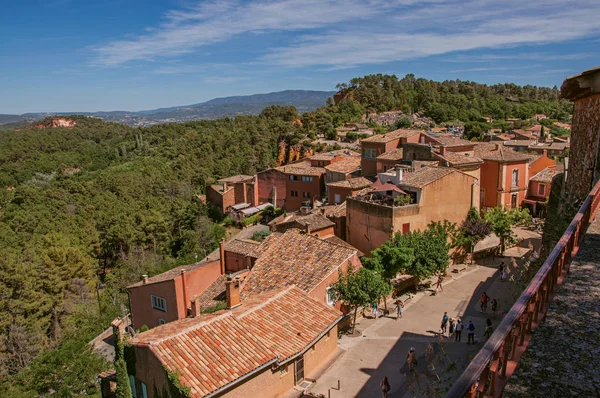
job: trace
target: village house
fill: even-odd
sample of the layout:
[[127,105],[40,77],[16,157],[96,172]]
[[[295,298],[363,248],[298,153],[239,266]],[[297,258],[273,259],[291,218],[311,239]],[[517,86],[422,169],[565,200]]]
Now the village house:
[[357,177],[346,180],[334,182],[328,184],[328,203],[333,204],[339,204],[345,201],[347,197],[353,196],[354,195],[361,190],[370,186],[371,186],[372,182],[364,177]]
[[532,156],[524,153],[516,152],[509,148],[505,147],[501,144],[491,142],[489,143],[479,143],[475,148],[475,155],[483,160],[483,165],[481,167],[481,207],[485,208],[498,207],[506,207],[515,208],[520,207],[525,198],[529,176],[529,170],[528,163],[532,160]]
[[[387,175],[373,190],[347,199],[346,241],[367,255],[388,240],[396,232],[406,233],[413,230],[423,230],[430,222],[447,220],[458,223],[463,221],[471,207],[479,208],[479,183],[477,178],[452,168],[427,166],[414,170],[414,172],[404,173],[399,169],[395,171],[398,176],[394,179]],[[405,196],[409,196],[412,203],[408,204]]]
[[177,267],[166,272],[152,277],[144,275],[140,281],[127,287],[133,328],[138,329],[145,325],[150,328],[187,317],[190,306],[190,299],[206,290],[216,279],[225,274],[224,264],[219,257],[215,260],[205,260],[194,264]]
[[530,179],[526,198],[523,205],[529,208],[531,214],[535,217],[541,217],[545,216],[546,208],[546,204],[552,188],[552,180],[558,175],[563,173],[556,167],[549,167],[534,175]]
[[236,175],[231,177],[221,179],[216,182],[218,183],[206,186],[206,198],[207,202],[213,205],[221,211],[221,213],[226,213],[232,206],[240,204],[245,204],[250,207],[259,205],[258,185],[256,176],[240,175]]
[[372,176],[377,174],[377,157],[387,152],[400,147],[407,142],[411,142],[415,143],[419,141],[419,138],[422,131],[414,129],[399,129],[388,133],[375,135],[361,141],[361,152],[362,156],[361,163],[362,176]]
[[481,167],[484,163],[482,159],[472,155],[467,155],[451,152],[445,152],[444,154],[434,153],[434,156],[439,159],[439,165],[443,167],[451,167],[474,177],[479,181],[481,177]]
[[205,315],[196,314],[192,317],[173,322],[139,334],[129,340],[133,353],[128,359],[135,370],[129,374],[134,396],[153,398],[163,397],[178,383],[190,389],[190,398],[217,397],[245,398],[259,395],[266,398],[276,397],[285,393],[308,378],[314,378],[318,369],[331,360],[337,349],[337,325],[342,318],[341,311],[311,297],[301,289],[292,285],[268,290],[240,300],[240,281],[230,277],[227,281],[227,309]]
[[285,192],[286,202],[283,208],[288,211],[294,211],[298,210],[303,206],[307,206],[312,207],[315,200],[322,200],[325,193],[325,183],[324,179],[326,170],[322,167],[312,167],[314,166],[303,167],[303,165],[280,166],[282,173],[287,176]]

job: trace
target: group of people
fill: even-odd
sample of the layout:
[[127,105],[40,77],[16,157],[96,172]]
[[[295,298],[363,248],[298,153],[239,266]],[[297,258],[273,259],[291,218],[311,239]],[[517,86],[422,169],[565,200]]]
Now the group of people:
[[454,334],[456,342],[461,342],[463,329],[464,330],[466,327],[468,340],[467,344],[471,343],[475,344],[475,326],[470,319],[468,323],[465,328],[465,326],[460,319],[449,318],[446,311],[442,317],[441,328],[442,336],[448,334],[448,337],[450,337]]
[[[490,301],[490,296],[488,296],[486,292],[483,292],[480,299],[480,308],[481,312],[487,312],[488,304]],[[495,318],[498,312],[498,301],[494,298],[495,299],[491,299],[491,309],[493,317]]]

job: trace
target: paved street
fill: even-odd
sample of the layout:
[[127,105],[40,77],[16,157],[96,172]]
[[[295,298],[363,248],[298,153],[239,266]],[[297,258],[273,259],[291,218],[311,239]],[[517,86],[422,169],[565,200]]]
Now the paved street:
[[[358,337],[341,337],[339,344],[346,352],[317,381],[308,391],[328,397],[328,390],[340,380],[341,390],[330,390],[331,397],[381,397],[380,384],[384,376],[388,377],[392,386],[390,397],[430,396],[436,388],[445,389],[460,374],[470,359],[480,348],[481,344],[467,345],[466,331],[463,331],[462,344],[451,339],[438,337],[441,319],[445,310],[450,317],[461,317],[465,324],[472,319],[476,327],[476,339],[482,340],[486,319],[491,316],[491,308],[485,315],[479,311],[479,299],[483,291],[499,301],[499,308],[506,312],[517,298],[514,285],[510,282],[501,282],[496,268],[501,260],[510,265],[510,259],[483,260],[483,265],[473,265],[461,274],[455,274],[443,284],[443,291],[432,297],[431,292],[419,293],[406,305],[403,318],[397,321],[391,318],[362,319],[356,327],[363,334]],[[406,363],[406,354],[411,347],[415,347],[418,359],[418,383],[414,379],[415,373],[408,370]],[[500,322],[493,319],[494,327]],[[429,347],[430,354],[425,355]],[[436,369],[431,371],[431,364]]]

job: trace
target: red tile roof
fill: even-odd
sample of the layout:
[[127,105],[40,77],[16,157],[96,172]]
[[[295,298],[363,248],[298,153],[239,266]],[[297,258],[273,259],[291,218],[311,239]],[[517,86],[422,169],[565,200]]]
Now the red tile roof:
[[557,170],[556,167],[548,167],[534,175],[534,176],[530,178],[530,181],[542,182],[547,183],[551,183],[553,178],[557,175],[562,173],[562,170]]
[[307,292],[311,291],[329,275],[345,263],[357,251],[327,241],[311,235],[293,229],[287,231],[277,239],[276,243],[271,245],[256,261],[251,271],[244,281],[241,293],[242,298],[247,298],[257,294],[294,284],[299,288]]
[[361,156],[344,156],[344,158],[336,161],[324,167],[327,171],[328,170],[332,172],[346,173],[350,173],[360,169]]
[[275,291],[271,291],[269,295],[258,295],[244,302],[237,308],[195,318],[187,318],[166,324],[139,334],[129,342],[135,346],[148,347],[161,363],[169,370],[177,373],[182,384],[191,388],[191,397],[202,397],[228,386],[244,375],[271,364],[280,363],[291,358],[309,348],[322,334],[334,326],[341,318],[341,313],[334,308],[313,299],[295,286]]
[[427,185],[457,171],[455,169],[444,167],[435,167],[428,166],[417,169],[413,172],[405,175],[399,183],[400,187],[406,186],[409,187],[422,188]]
[[484,162],[481,158],[474,156],[468,156],[456,153],[450,152],[446,152],[446,155],[436,154],[437,158],[438,157],[442,160],[446,161],[452,166],[456,166],[472,164],[480,164]]
[[403,159],[403,148],[398,148],[390,151],[385,152],[377,157],[377,159],[382,160],[388,160],[399,161]]
[[374,135],[368,138],[362,140],[361,142],[368,142],[385,143],[401,138],[406,138],[411,137],[415,135],[423,133],[423,130],[411,129],[400,129],[387,133]]
[[262,243],[248,239],[242,239],[234,238],[225,244],[224,249],[227,251],[243,255],[247,255],[255,250]]
[[523,153],[515,152],[515,151],[502,145],[502,143],[483,142],[477,144],[475,147],[474,152],[476,156],[484,160],[488,160],[500,162],[515,162],[519,161],[521,162],[531,160],[533,156]]
[[310,231],[316,231],[331,227],[335,225],[334,223],[327,218],[321,214],[315,213],[303,215],[296,213],[281,215],[270,222],[269,225],[274,225],[279,226],[289,224],[296,224],[296,226],[305,227],[310,224]]
[[307,167],[304,163],[294,164],[283,166],[276,168],[286,174],[300,175],[309,176],[320,176],[326,172],[325,168],[319,167],[311,167],[309,162]]
[[335,187],[347,188],[355,190],[365,188],[371,185],[373,183],[367,179],[363,177],[359,177],[350,179],[334,182],[329,183],[328,186]]
[[217,181],[222,183],[222,182],[234,184],[234,183],[247,182],[251,182],[254,178],[253,176],[243,175],[235,175],[230,177],[220,179]]
[[473,146],[476,143],[469,141],[465,140],[457,137],[451,134],[424,134],[442,146],[449,147]]

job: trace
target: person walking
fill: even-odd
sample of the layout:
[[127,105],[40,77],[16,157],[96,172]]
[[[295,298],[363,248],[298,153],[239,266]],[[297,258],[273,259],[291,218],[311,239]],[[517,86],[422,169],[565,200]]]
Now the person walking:
[[487,305],[490,298],[485,291],[483,293],[480,299],[480,306],[481,312],[486,312],[487,308]]
[[508,277],[507,272],[507,266],[503,264],[501,276],[501,280],[502,282],[506,281]]
[[396,303],[396,309],[397,315],[396,320],[398,320],[400,318],[402,318],[403,306],[404,306],[401,300],[398,300]]
[[455,319],[453,318],[451,318],[449,322],[449,332],[448,337],[451,337],[452,335],[455,331]]
[[406,357],[408,366],[410,371],[414,371],[416,369],[417,365],[417,360],[416,356],[415,349],[414,347],[411,347]]
[[492,323],[489,317],[486,322],[486,328],[484,334],[485,337],[488,338],[492,335],[493,332]]
[[472,341],[472,344],[475,344],[474,335],[475,337],[475,327],[472,321],[470,319],[469,322],[467,326],[467,330],[468,338],[467,344],[470,344]]
[[460,318],[459,320],[458,318],[457,323],[455,330],[455,341],[460,342],[461,342],[461,336],[463,328],[463,323],[462,325]]
[[387,398],[388,396],[389,391],[391,390],[391,386],[387,377],[386,375],[380,385],[382,389],[382,394],[383,398]]
[[438,276],[438,278],[436,286],[436,292],[439,288],[439,290],[443,291],[442,282],[443,284],[444,277],[444,273],[440,273]]
[[378,311],[377,304],[376,302],[372,304],[372,314],[375,319],[377,319],[378,315]]
[[445,334],[446,332],[449,319],[447,312],[444,312],[444,314],[441,323],[441,328],[442,334]]
[[498,308],[498,303],[496,299],[494,297],[491,302],[491,309],[493,314],[493,318],[495,319],[497,314]]

